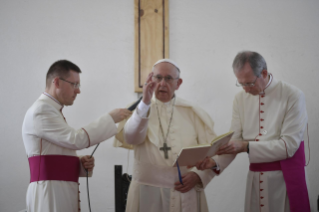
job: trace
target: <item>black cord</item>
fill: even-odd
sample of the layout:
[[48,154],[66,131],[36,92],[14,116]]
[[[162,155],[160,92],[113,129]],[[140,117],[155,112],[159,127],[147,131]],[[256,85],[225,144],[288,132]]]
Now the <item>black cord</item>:
[[[89,191],[88,173],[89,173],[87,169],[86,170],[87,176],[86,174],[87,182],[87,189],[88,203],[89,211],[91,212],[90,200]],[[142,96],[141,98],[129,107],[128,110],[133,111],[137,106],[142,99]],[[90,157],[91,159],[93,155],[100,143],[98,143],[92,153]]]
[[[87,177],[86,175],[87,179],[87,189],[88,203],[89,211],[91,212],[90,200],[89,191],[89,186],[88,177],[88,173],[89,173],[87,169],[86,168]],[[93,155],[100,143],[98,143],[92,153],[90,157],[91,159]]]
[[89,189],[88,176],[88,172],[86,169],[87,177],[87,191],[88,199],[88,203],[89,211],[91,212],[90,199],[89,193]]

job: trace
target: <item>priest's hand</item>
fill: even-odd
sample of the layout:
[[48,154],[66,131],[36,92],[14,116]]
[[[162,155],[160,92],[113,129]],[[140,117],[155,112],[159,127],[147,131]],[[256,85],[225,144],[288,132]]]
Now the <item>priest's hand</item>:
[[182,193],[188,192],[190,190],[198,184],[201,183],[201,180],[199,176],[194,172],[187,172],[186,174],[182,176],[182,178],[183,186],[178,180],[175,184],[175,188],[174,189],[181,192]]
[[211,158],[210,157],[206,157],[205,159],[200,161],[196,163],[196,168],[199,170],[211,169],[212,167],[216,166],[216,164],[215,160],[214,160]]
[[217,152],[218,155],[227,154],[236,154],[242,152],[246,152],[247,150],[248,141],[236,140],[231,140],[233,141],[227,142],[229,143],[222,146],[221,146]]
[[143,87],[143,102],[147,105],[149,105],[151,101],[152,96],[156,86],[156,82],[152,81],[152,78],[154,73],[152,71],[148,76],[146,81]]
[[117,123],[125,119],[132,114],[132,112],[126,109],[115,109],[109,113],[113,119],[115,123]]
[[93,156],[91,159],[89,155],[87,155],[82,157],[81,158],[81,162],[83,167],[90,172],[91,170],[92,172],[93,168],[95,165],[94,161],[95,161]]

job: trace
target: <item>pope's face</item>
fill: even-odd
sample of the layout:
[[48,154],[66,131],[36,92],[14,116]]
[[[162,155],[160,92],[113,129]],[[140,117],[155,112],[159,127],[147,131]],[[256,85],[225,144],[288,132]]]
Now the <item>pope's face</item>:
[[243,84],[251,83],[255,82],[255,85],[251,87],[245,86],[243,88],[247,94],[248,93],[249,93],[253,95],[259,95],[263,90],[265,88],[268,75],[266,70],[263,70],[260,77],[255,76],[251,67],[249,63],[247,61],[244,66],[239,70],[234,70],[234,72],[237,78],[238,83]]
[[71,70],[68,77],[63,80],[67,80],[65,81],[64,81],[60,79],[59,84],[60,85],[59,90],[59,100],[61,104],[68,106],[68,105],[72,105],[77,95],[78,94],[80,93],[80,89],[78,88],[74,88],[74,85],[70,84],[69,82],[76,84],[80,84],[80,78],[79,73],[76,72]]
[[[179,90],[178,89],[182,82],[182,79],[179,78],[179,73],[175,66],[169,63],[165,62],[156,65],[153,70],[153,81],[157,81],[155,77],[162,77],[163,79],[159,82],[157,82],[155,89],[155,97],[159,100],[163,102],[168,102],[173,98],[175,90]],[[164,78],[166,77],[172,78],[174,79],[169,81],[171,82],[166,82]]]

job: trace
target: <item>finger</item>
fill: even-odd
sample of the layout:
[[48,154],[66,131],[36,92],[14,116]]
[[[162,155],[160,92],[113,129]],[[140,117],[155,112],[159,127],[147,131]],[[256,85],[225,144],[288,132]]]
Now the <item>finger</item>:
[[152,72],[148,74],[147,78],[143,87],[147,86],[151,81],[152,83],[153,72]]
[[82,163],[86,162],[88,160],[88,156],[83,156],[81,159]]
[[230,146],[228,145],[230,144],[224,144],[226,145],[222,145],[219,149],[220,150],[222,150]]
[[145,87],[147,91],[152,91],[155,87],[156,82],[151,81],[147,83]]
[[88,166],[92,166],[93,168],[94,164],[93,162],[86,162],[82,165],[88,167]]
[[233,152],[231,150],[227,149],[225,150],[218,151],[217,155],[218,154],[219,155],[226,154],[230,154]]
[[84,166],[86,170],[87,169],[93,169],[95,167],[92,165],[88,166]]
[[173,184],[177,186],[180,185],[182,184],[178,181]]
[[201,163],[204,161],[198,161],[196,164],[196,168],[199,169],[200,169]]
[[150,73],[149,73],[146,81],[147,83],[151,81],[154,73],[152,72]]
[[182,188],[183,190],[183,185],[178,185],[180,186],[175,186],[174,188],[175,190],[180,191]]
[[205,160],[201,165],[201,169],[205,169],[206,168],[207,160]]

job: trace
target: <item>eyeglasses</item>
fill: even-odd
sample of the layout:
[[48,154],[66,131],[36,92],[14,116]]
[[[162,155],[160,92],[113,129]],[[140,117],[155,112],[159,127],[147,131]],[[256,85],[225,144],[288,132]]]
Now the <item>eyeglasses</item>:
[[256,75],[256,80],[255,78],[254,82],[248,83],[243,83],[243,84],[238,82],[238,79],[236,82],[236,86],[239,87],[254,87],[255,85],[255,83],[258,78]]
[[74,89],[78,89],[77,88],[79,89],[81,85],[80,84],[71,82],[64,79],[60,77],[59,79],[68,83],[72,85]]
[[162,81],[163,78],[165,82],[168,83],[172,83],[174,79],[175,80],[180,78],[179,77],[175,78],[174,78],[170,76],[166,76],[164,77],[160,75],[156,75],[158,76],[153,76],[154,81],[156,81],[158,83]]

